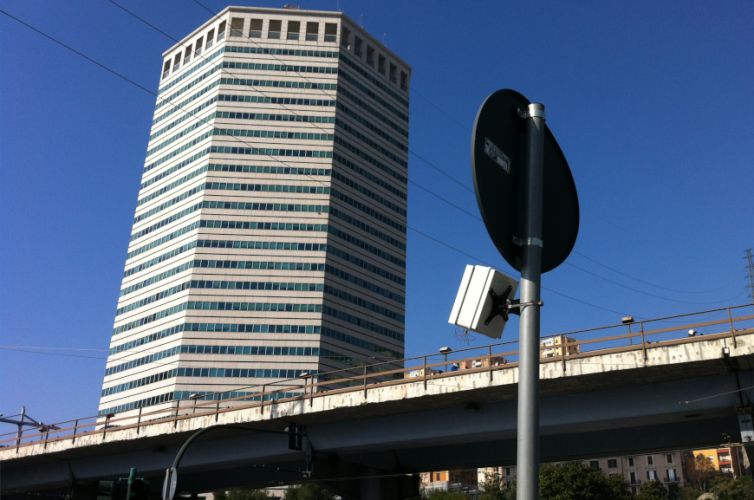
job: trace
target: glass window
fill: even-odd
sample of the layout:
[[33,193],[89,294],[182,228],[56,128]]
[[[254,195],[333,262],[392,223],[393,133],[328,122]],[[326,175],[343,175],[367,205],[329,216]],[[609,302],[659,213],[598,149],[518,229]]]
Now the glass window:
[[287,26],[287,40],[299,40],[300,30],[300,21],[288,21]]
[[637,480],[636,479],[636,473],[632,471],[629,476],[630,480],[630,484],[636,484]]
[[333,23],[326,23],[325,26],[325,39],[324,37],[325,42],[336,42],[337,38],[337,24]]
[[244,18],[231,18],[231,24],[230,37],[243,37]]
[[673,459],[672,454],[668,454],[667,453],[666,458],[668,464],[672,464],[673,463]]
[[227,25],[226,21],[223,21],[219,26],[217,36],[217,40],[218,42],[224,39],[225,38],[226,26]]
[[263,23],[263,19],[251,19],[250,24],[250,29],[249,36],[252,38],[262,38]]
[[186,47],[184,54],[184,64],[187,64],[191,59],[191,55],[192,51],[190,46],[188,47]]
[[214,30],[210,30],[207,35],[206,48],[208,49],[212,46],[214,39]]
[[366,56],[367,63],[371,66],[374,66],[374,54],[375,52],[373,47],[368,45],[367,47]]
[[270,20],[268,27],[268,39],[280,39],[281,35],[282,20]]
[[341,37],[341,46],[345,47],[346,48],[350,48],[350,31],[348,28],[344,27],[342,28]]
[[200,38],[196,41],[195,48],[195,54],[199,55],[202,52],[203,40],[204,39]]
[[179,69],[181,65],[181,53],[179,52],[175,57],[174,59],[173,68],[174,71]]
[[164,78],[168,76],[170,72],[170,60],[166,60],[168,61],[165,61],[162,74],[162,78]]
[[318,41],[318,33],[319,23],[315,22],[307,22],[306,27],[306,41]]
[[394,83],[397,83],[397,69],[395,65],[396,64],[390,63],[389,68],[389,80]]
[[629,458],[628,456],[628,464],[630,467],[634,467],[634,457],[630,456]]
[[608,468],[613,469],[617,468],[617,459],[608,459],[607,464]]
[[407,73],[401,70],[400,75],[400,88],[403,90],[407,90]]
[[651,455],[647,456],[647,465],[653,465],[653,457],[654,456]]
[[378,57],[378,69],[379,73],[383,74],[384,76],[385,72],[386,60],[384,56],[381,53]]
[[363,44],[363,40],[357,36],[356,36],[354,40],[354,52],[356,56],[361,57],[362,55]]
[[589,464],[592,469],[599,470],[599,462],[596,460],[591,460]]

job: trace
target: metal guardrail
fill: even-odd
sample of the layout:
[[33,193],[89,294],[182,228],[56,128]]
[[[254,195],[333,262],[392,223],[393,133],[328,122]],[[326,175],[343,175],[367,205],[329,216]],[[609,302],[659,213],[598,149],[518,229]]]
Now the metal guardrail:
[[[209,401],[177,400],[168,403],[170,407],[144,411],[145,407],[121,416],[114,414],[83,417],[46,425],[32,432],[17,432],[0,434],[0,450],[42,444],[45,449],[50,442],[69,440],[73,443],[84,436],[100,435],[103,443],[108,433],[116,430],[135,429],[137,436],[146,425],[171,422],[177,427],[179,421],[200,416],[214,416],[216,422],[221,413],[259,406],[262,415],[274,404],[290,401],[308,401],[311,407],[315,398],[345,392],[363,391],[366,397],[370,388],[420,382],[426,387],[430,381],[476,372],[488,373],[491,380],[495,371],[509,369],[518,365],[517,340],[505,342],[456,350],[448,354],[430,354],[399,360],[385,361],[357,367],[319,373],[313,377],[308,375],[269,383],[241,387],[221,393],[249,390],[244,396]],[[717,339],[730,339],[733,348],[737,347],[737,335],[754,333],[754,305],[747,304],[654,319],[635,321],[587,329],[564,332],[543,337],[541,341],[541,364],[560,363],[566,373],[569,361],[599,355],[631,351],[641,351],[646,362],[648,348]]]

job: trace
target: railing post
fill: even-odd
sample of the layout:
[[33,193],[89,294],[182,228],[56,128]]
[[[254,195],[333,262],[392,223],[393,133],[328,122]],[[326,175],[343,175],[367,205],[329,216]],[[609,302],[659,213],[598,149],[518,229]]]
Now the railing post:
[[427,357],[428,356],[424,355],[423,360],[423,372],[422,370],[424,382],[424,386],[425,392],[427,389],[427,375],[428,377],[427,368]]
[[566,343],[566,338],[565,334],[560,336],[561,340],[561,352],[562,364],[562,368],[564,375],[566,372],[566,355],[567,357],[569,351],[568,347]]
[[493,371],[492,352],[492,345],[488,346],[488,359],[489,379],[491,383],[493,379]]
[[263,417],[264,413],[265,393],[266,391],[266,384],[262,384],[261,397],[261,404],[260,413]]
[[111,413],[110,413],[106,415],[105,424],[103,430],[103,434],[102,441],[104,442],[106,437],[108,426],[109,428],[109,423],[110,419],[113,414]]
[[643,322],[644,321],[640,322],[640,328],[642,344],[643,357],[645,362],[646,362],[648,358],[645,339]]
[[44,440],[44,444],[43,448],[46,449],[47,447],[49,436],[49,428],[47,428],[45,434]]
[[79,420],[77,418],[75,421],[74,427],[71,444],[74,444],[76,438]]
[[174,416],[174,428],[177,428],[177,424],[180,407],[180,400],[176,400],[176,404]]
[[737,346],[737,341],[735,333],[736,331],[734,324],[730,307],[727,308],[731,334],[734,348],[738,347]]
[[216,393],[217,397],[218,397],[215,410],[215,421],[217,422],[219,419],[220,403],[221,399],[220,398],[220,394]]
[[312,381],[310,387],[309,396],[310,404],[310,408],[313,407],[313,395],[315,387],[314,386],[314,377],[311,378]]
[[143,406],[140,406],[137,418],[137,424],[136,431],[137,435],[139,434],[140,430],[140,426],[143,408]]
[[365,364],[363,368],[363,383],[364,397],[366,400],[367,396],[367,376],[368,368],[366,364]]

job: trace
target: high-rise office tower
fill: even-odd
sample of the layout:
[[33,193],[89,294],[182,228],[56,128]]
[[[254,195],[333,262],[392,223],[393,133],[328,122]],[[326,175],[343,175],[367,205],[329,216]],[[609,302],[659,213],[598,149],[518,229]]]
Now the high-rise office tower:
[[228,7],[163,54],[161,77],[99,407],[100,414],[156,409],[190,398],[216,399],[241,396],[252,390],[242,388],[294,377],[403,357],[409,66],[340,12]]

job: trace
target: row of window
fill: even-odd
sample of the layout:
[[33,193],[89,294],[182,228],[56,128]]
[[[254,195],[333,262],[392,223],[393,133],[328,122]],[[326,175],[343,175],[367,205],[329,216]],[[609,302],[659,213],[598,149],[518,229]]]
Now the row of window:
[[323,314],[350,323],[359,327],[402,342],[404,341],[404,333],[388,328],[381,324],[375,323],[360,316],[355,316],[351,314],[329,306],[325,306],[321,308]]
[[[336,181],[342,182],[345,185],[378,203],[392,212],[396,213],[405,219],[406,213],[406,209],[394,203],[389,199],[382,196],[356,182],[353,178],[345,176],[336,171],[333,177]],[[357,208],[362,203],[345,195],[340,191],[331,187],[331,192],[332,198],[337,199]],[[401,226],[401,232],[405,231],[403,224],[395,222],[391,217],[383,214],[383,222],[397,228]],[[394,194],[404,194],[401,192]],[[389,220],[394,222],[387,222]]]
[[336,126],[350,134],[353,137],[359,140],[363,143],[369,146],[380,153],[385,157],[406,168],[408,167],[408,163],[406,159],[406,155],[397,155],[393,152],[372,139],[367,135],[343,121],[341,120],[336,121]]
[[172,104],[175,99],[187,92],[215,74],[222,68],[219,64],[218,65],[214,65],[208,70],[177,90],[169,96],[161,97],[163,96],[158,96],[158,101],[155,106],[155,113],[165,105]]
[[137,248],[127,253],[127,260],[137,256],[176,238],[178,238],[200,227],[199,225],[200,221],[196,221],[192,223],[147,244]]
[[273,130],[260,130],[234,129],[214,128],[211,135],[222,136],[265,138],[278,139],[301,140],[331,141],[334,134],[328,133],[289,132]]
[[191,68],[182,73],[182,74],[164,85],[160,87],[158,96],[162,95],[199,70],[211,62],[211,61],[224,53],[225,49],[223,46],[211,53],[205,56]]
[[383,123],[390,129],[400,134],[401,139],[406,139],[408,136],[408,132],[406,128],[399,124],[383,113],[377,108],[373,107],[358,95],[352,92],[343,86],[338,89],[339,105],[342,105],[343,97],[345,97],[350,101],[356,105],[358,109],[367,111],[372,116],[376,118]]
[[[198,193],[204,191],[206,183],[196,186],[168,200],[163,202],[140,214],[135,216],[133,221],[134,225],[141,221],[146,219]],[[206,166],[198,170],[206,171]],[[147,202],[151,200],[145,198]],[[142,203],[137,203],[137,207]]]
[[135,409],[161,404],[173,400],[174,396],[173,392],[167,393],[119,405],[99,410],[98,415],[101,416],[111,415]]
[[[186,208],[174,214],[140,230],[132,233],[129,241],[132,242],[157,230],[169,224],[201,209],[203,204],[200,202]],[[150,213],[161,208],[158,206],[157,208],[149,211]]]
[[300,150],[269,148],[243,147],[213,146],[209,149],[211,153],[216,153],[240,155],[257,155],[276,156],[295,157],[318,158],[332,158],[332,151]]
[[318,304],[276,303],[234,302],[223,302],[215,301],[211,302],[199,301],[190,301],[185,303],[179,304],[151,314],[117,327],[113,328],[113,336],[177,313],[189,310],[237,311],[260,312],[315,313],[322,312],[322,306]]
[[155,131],[153,125],[149,138],[150,142],[168,132],[189,119],[196,119],[199,113],[207,108],[212,106],[217,100],[217,96],[213,96],[206,101],[191,109],[186,111],[174,120],[165,125],[160,129]]
[[[113,371],[109,374],[122,372],[130,368],[121,368],[128,365],[131,368],[146,364],[143,360],[156,355],[158,359],[162,359],[179,354],[202,354],[235,355],[276,356],[319,356],[319,348],[313,347],[266,346],[200,345],[187,345],[183,344],[154,354],[149,356],[130,361],[120,365],[116,365],[108,369]],[[181,375],[180,368],[177,376],[192,376],[190,375]],[[212,375],[200,375],[203,376],[214,376]],[[159,380],[154,380],[152,383]]]
[[[162,76],[163,80],[180,69],[182,65],[188,64],[192,58],[200,56],[202,52],[208,50],[215,42],[219,42],[225,39],[227,23],[224,19],[218,26],[211,29],[193,41],[184,45],[166,58],[163,64]],[[231,19],[230,37],[239,38],[244,37],[244,27],[245,18],[235,17]],[[272,39],[281,39],[282,21],[272,19],[268,21],[267,38]],[[248,38],[261,38],[263,31],[263,19],[251,18],[248,34]],[[319,22],[307,22],[305,37],[306,41],[319,41]],[[298,40],[301,26],[301,21],[288,21],[286,38],[290,40]],[[325,23],[324,36],[323,42],[336,42],[337,34],[337,23]],[[283,54],[287,55],[304,55],[302,54]]]
[[360,81],[351,75],[345,70],[341,70],[339,76],[341,80],[348,83],[360,91],[378,104],[381,108],[390,112],[403,122],[408,123],[407,108],[399,108],[394,105],[383,98]]
[[335,107],[335,100],[331,99],[318,99],[306,98],[284,97],[263,96],[253,95],[223,94],[218,95],[218,101],[223,102],[237,102],[263,104],[276,104],[288,106],[292,105],[311,106]]
[[230,333],[258,333],[267,334],[271,333],[294,334],[319,334],[321,330],[319,326],[309,325],[281,325],[259,324],[248,324],[198,323],[182,323],[127,342],[111,348],[109,352],[110,355],[119,353],[143,345],[183,332],[207,332]]
[[212,119],[211,115],[206,117],[183,129],[178,133],[172,136],[150,149],[146,150],[146,156],[147,158],[165,148],[189,134],[196,129],[211,123]]
[[404,322],[404,315],[396,312],[390,309],[366,300],[359,296],[354,295],[331,285],[325,285],[324,288],[325,293],[332,296],[346,301],[359,307],[361,307],[379,315],[401,322]]
[[192,280],[169,288],[119,308],[116,311],[116,316],[150,304],[189,289],[210,289],[233,290],[276,291],[315,292],[324,291],[324,285],[320,283],[276,282],[229,281],[209,280]]
[[[401,189],[395,182],[389,182],[367,169],[363,168],[359,165],[346,157],[334,152],[333,157],[336,162],[378,186],[395,195],[405,202],[407,199],[407,193],[405,189]],[[358,184],[349,176],[342,175],[337,171],[333,171],[333,177],[347,185],[352,187],[362,192],[363,188]],[[391,209],[403,215],[407,215],[405,209],[396,205]],[[405,188],[405,183],[401,186]]]
[[329,176],[332,169],[319,168],[259,165],[239,165],[217,164],[210,164],[202,167],[185,176],[180,178],[140,199],[137,202],[137,207],[192,179],[206,172],[239,173],[301,175],[309,177],[314,176]]
[[361,230],[361,231],[375,237],[384,242],[404,252],[405,252],[406,246],[405,242],[393,237],[388,234],[365,223],[359,219],[334,207],[329,211],[335,218]]
[[[299,20],[286,20],[286,26],[285,39],[290,40],[299,40],[303,38],[303,40],[317,42],[322,41],[335,43],[337,38],[337,23],[325,23],[324,33],[324,37],[321,41],[319,36],[320,28],[320,23],[317,21],[309,21],[305,22],[306,30],[302,36],[301,31],[303,22]],[[231,26],[230,37],[262,38],[264,33],[264,19],[260,18],[255,18],[233,17],[231,20]],[[267,23],[266,38],[274,40],[281,39],[282,33],[283,21],[278,19],[268,19]],[[247,20],[249,21],[248,35],[244,35],[245,31],[244,26]]]
[[142,246],[128,252],[127,259],[130,259],[152,249],[199,228],[220,229],[253,230],[290,231],[321,232],[326,232],[328,228],[327,224],[292,223],[276,222],[267,222],[216,220],[201,220],[190,224]]
[[361,268],[371,273],[394,282],[402,286],[405,286],[405,279],[403,276],[392,273],[386,270],[381,266],[375,265],[371,262],[363,260],[352,252],[345,251],[333,246],[329,247],[329,254],[351,264]]
[[[136,232],[131,235],[130,241],[133,241],[157,230],[198,210],[206,208],[211,209],[243,210],[254,211],[269,211],[292,212],[315,213],[319,214],[326,213],[331,209],[325,205],[312,205],[273,203],[251,202],[209,201],[203,201],[186,208],[162,220]],[[155,208],[136,218],[135,223],[148,217],[172,204],[173,203],[166,203]],[[190,193],[194,194],[205,186],[199,186],[184,194]]]
[[[400,72],[400,80],[398,80],[398,67],[392,62],[387,63],[385,55],[377,53],[377,49],[357,35],[354,35],[352,40],[350,31],[347,27],[343,27],[341,38],[341,46],[350,51],[358,58],[365,61],[371,67],[376,68],[378,73],[388,78],[391,83],[395,84],[399,84],[401,89],[405,91],[408,90],[408,74],[402,70]],[[386,91],[391,92],[387,87]],[[341,53],[342,60],[344,59]]]
[[171,106],[170,108],[158,116],[154,116],[152,123],[153,127],[167,118],[178,112],[182,112],[185,113],[185,106],[199,98],[219,86],[219,80],[215,80],[215,81],[178,103],[170,102]]
[[[341,52],[339,59],[340,64],[344,64],[401,104],[405,107],[408,107],[408,100],[402,95],[394,91],[393,88],[383,83],[380,79],[376,78],[370,73],[365,70],[362,65],[357,64],[345,53]],[[401,86],[402,90],[407,90],[408,77],[407,73],[401,71]],[[391,63],[389,68],[390,74],[390,82],[395,83],[396,77],[396,69],[395,65]]]
[[405,298],[403,294],[399,294],[377,285],[371,281],[360,278],[329,264],[324,267],[327,274],[349,282],[389,299],[401,305],[404,305]]
[[354,236],[350,233],[342,231],[337,228],[331,226],[327,229],[329,233],[348,243],[360,248],[402,268],[405,266],[405,260],[399,258],[377,247]]
[[356,146],[345,140],[339,136],[335,136],[334,142],[342,146],[356,156],[370,164],[376,167],[383,172],[399,181],[401,187],[407,184],[407,177],[402,173],[395,170],[386,164],[378,160],[372,156],[364,152],[363,148]]
[[127,268],[124,274],[125,278],[170,259],[184,252],[194,248],[248,249],[255,250],[303,251],[324,252],[327,250],[327,245],[323,243],[297,242],[285,242],[222,240],[197,240],[165,253],[148,261],[131,268]]
[[[380,137],[401,151],[408,152],[408,147],[404,142],[396,139],[394,134],[390,134],[384,131],[383,127],[376,125],[369,120],[365,119],[362,113],[356,113],[344,105],[340,102],[338,102],[337,107],[339,112],[347,115],[370,131],[371,133]],[[346,131],[347,124],[342,119],[335,119],[336,126],[343,127]]]
[[[376,210],[358,200],[346,195],[335,189],[332,189],[332,198],[343,202],[359,211],[364,213],[370,217],[379,221],[386,225],[391,227],[402,234],[406,234],[406,226],[397,221],[390,215],[385,214],[385,212],[381,210]],[[330,210],[334,212],[337,208],[333,207]],[[370,190],[369,194],[376,196]],[[365,191],[369,191],[367,188]]]
[[212,136],[212,130],[205,133],[180,146],[166,155],[146,165],[145,166],[143,172],[146,173],[164,163],[181,154],[181,153]]
[[206,148],[201,150],[187,158],[161,172],[160,172],[153,177],[143,181],[140,187],[141,190],[153,184],[200,159],[206,156],[210,153],[211,147]]

